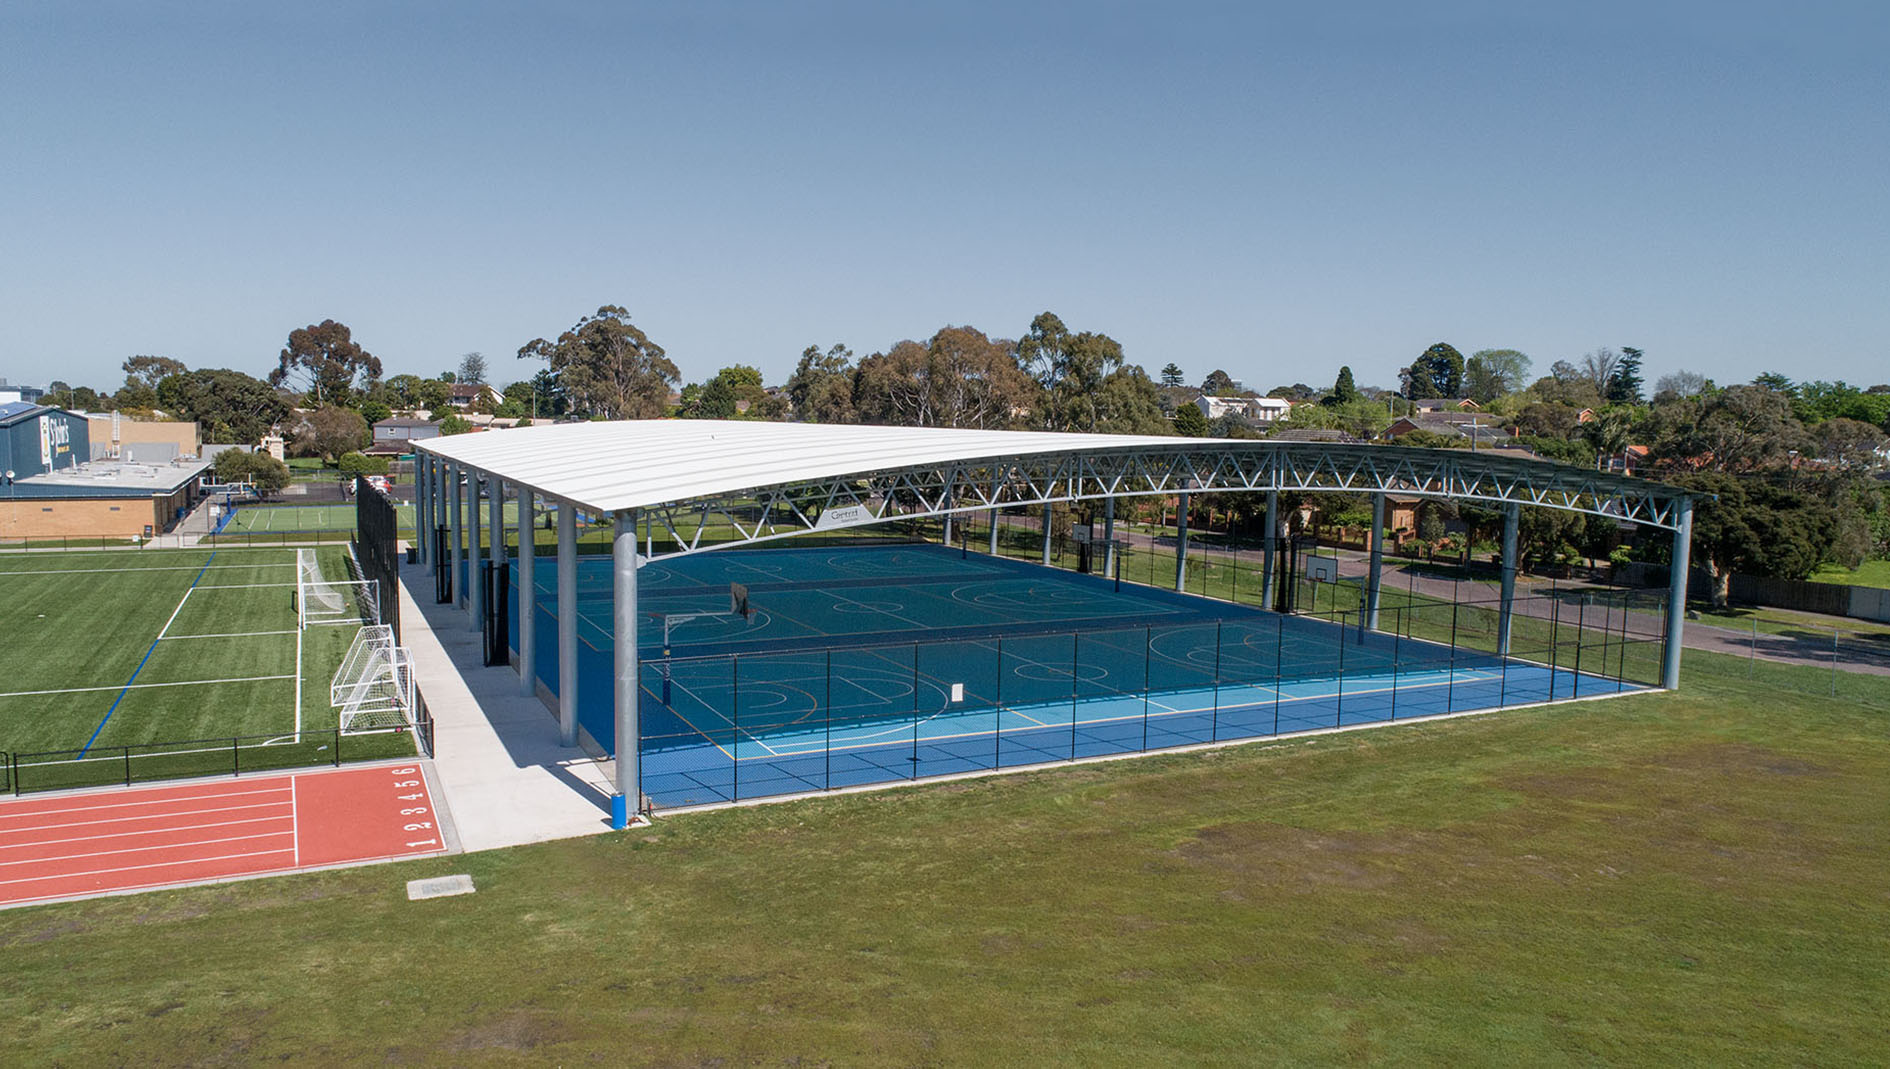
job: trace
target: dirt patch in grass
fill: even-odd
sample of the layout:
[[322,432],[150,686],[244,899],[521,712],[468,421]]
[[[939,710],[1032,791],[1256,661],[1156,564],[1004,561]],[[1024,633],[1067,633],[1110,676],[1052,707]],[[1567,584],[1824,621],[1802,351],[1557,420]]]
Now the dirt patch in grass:
[[542,1016],[532,1011],[515,1010],[495,1017],[446,1037],[441,1045],[446,1050],[465,1052],[501,1050],[529,1052],[548,1044],[558,1042],[562,1031]]
[[1283,890],[1311,891],[1331,887],[1374,891],[1391,887],[1404,880],[1403,862],[1426,848],[1421,835],[1406,833],[1384,834],[1317,831],[1262,822],[1245,822],[1208,827],[1173,852],[1178,858],[1236,879],[1238,891],[1248,885]]

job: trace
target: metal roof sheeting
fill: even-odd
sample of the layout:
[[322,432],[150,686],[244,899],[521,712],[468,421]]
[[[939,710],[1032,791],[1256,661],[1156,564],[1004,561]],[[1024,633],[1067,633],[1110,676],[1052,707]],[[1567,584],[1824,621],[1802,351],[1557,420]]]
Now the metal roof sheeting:
[[557,424],[414,441],[416,450],[463,464],[589,510],[608,512],[786,483],[933,463],[1154,445],[1175,446],[1203,440],[1176,437],[813,424],[752,421],[654,420]]

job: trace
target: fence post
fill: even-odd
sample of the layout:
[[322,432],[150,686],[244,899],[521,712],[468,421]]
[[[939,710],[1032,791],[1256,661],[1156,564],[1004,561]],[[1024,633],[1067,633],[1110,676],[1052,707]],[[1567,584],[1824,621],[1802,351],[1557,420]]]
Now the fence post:
[[338,768],[341,762],[341,731],[338,725],[334,730],[333,755],[333,766]]
[[128,788],[132,783],[132,769],[130,755],[130,747],[125,745],[122,749],[124,763],[125,779],[125,784]]
[[239,745],[240,737],[232,737],[232,772],[233,778],[240,776],[240,752]]

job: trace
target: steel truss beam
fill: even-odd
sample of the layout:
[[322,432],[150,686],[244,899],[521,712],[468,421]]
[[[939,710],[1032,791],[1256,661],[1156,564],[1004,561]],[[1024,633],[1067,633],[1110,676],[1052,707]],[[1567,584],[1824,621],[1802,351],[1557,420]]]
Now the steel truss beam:
[[[1339,444],[1214,441],[1150,447],[985,458],[862,472],[823,479],[755,487],[740,493],[691,498],[644,509],[652,535],[665,532],[678,547],[671,555],[869,526],[895,520],[1114,497],[1165,496],[1185,492],[1357,492],[1454,499],[1498,507],[1515,504],[1580,512],[1658,529],[1676,530],[1684,492],[1657,483],[1545,462],[1461,451]],[[710,526],[735,531],[737,538],[703,539]]]

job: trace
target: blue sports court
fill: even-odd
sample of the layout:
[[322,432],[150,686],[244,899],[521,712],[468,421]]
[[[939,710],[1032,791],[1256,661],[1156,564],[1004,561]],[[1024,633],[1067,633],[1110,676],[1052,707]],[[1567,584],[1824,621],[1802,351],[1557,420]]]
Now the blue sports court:
[[[1531,621],[1546,639],[1519,638],[1506,658],[1466,646],[1473,606],[1409,605],[1382,612],[1378,630],[1361,628],[1356,611],[1329,619],[1290,615],[935,545],[898,543],[862,546],[733,550],[660,559],[639,572],[643,789],[658,807],[686,806],[1422,717],[1640,689],[1626,678],[1631,640],[1601,627]],[[579,717],[585,729],[608,750],[614,748],[610,561],[579,558]],[[553,566],[541,558],[535,575],[539,635],[555,634],[557,593]],[[556,642],[538,641],[534,668],[555,694],[558,678]],[[731,613],[731,583],[747,588],[748,613]],[[509,601],[514,649],[519,598]]]

